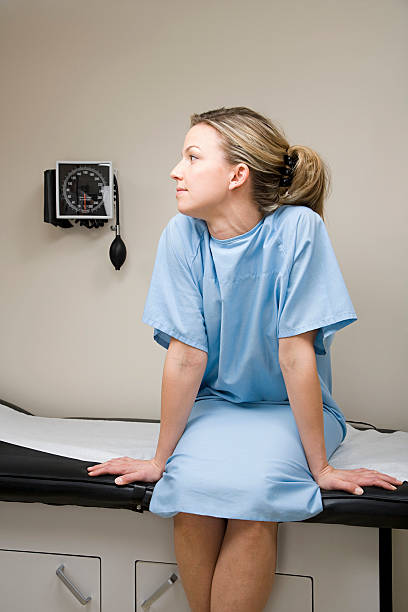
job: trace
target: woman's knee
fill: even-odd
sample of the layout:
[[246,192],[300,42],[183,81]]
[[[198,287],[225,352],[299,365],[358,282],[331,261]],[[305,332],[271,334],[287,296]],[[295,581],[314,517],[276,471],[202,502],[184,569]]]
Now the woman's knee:
[[267,521],[246,520],[238,519],[228,519],[228,528],[227,526],[229,532],[240,531],[244,531],[255,535],[260,534],[260,535],[269,533],[275,536],[277,535],[279,522]]
[[226,529],[227,525],[228,519],[220,517],[216,517],[207,515],[202,515],[190,513],[182,512],[178,512],[173,518],[174,526],[178,525],[189,526],[193,527],[196,526],[207,526],[213,528],[217,527],[219,529]]
[[200,519],[213,520],[214,522],[227,521],[228,519],[220,517],[217,517],[209,515],[204,515],[192,513],[183,512],[179,512],[175,515],[174,515],[173,519],[181,518],[191,520],[197,519],[198,520]]
[[237,519],[228,519],[228,522],[233,524],[237,526],[243,526],[247,525],[254,528],[263,528],[276,529],[279,523],[278,522],[268,521],[249,520]]

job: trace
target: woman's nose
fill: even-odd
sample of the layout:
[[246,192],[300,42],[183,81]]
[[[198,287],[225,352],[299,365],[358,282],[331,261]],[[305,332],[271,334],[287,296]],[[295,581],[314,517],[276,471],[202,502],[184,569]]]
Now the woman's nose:
[[180,172],[178,169],[179,164],[177,164],[173,169],[170,174],[170,177],[176,180],[180,180],[181,178]]

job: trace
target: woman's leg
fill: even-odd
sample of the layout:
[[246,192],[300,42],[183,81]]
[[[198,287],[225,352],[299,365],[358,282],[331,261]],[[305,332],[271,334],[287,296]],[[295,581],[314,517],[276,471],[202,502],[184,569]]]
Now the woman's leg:
[[184,513],[179,513],[173,517],[175,553],[181,579],[192,612],[249,612],[262,612],[272,590],[276,566],[278,522],[227,519]]
[[173,517],[174,531],[174,548],[181,580],[192,612],[210,612],[211,583],[218,555],[227,524],[227,519],[180,512]]
[[211,600],[210,612],[261,612],[264,608],[270,595],[274,581],[276,566],[278,522],[229,519],[227,527],[212,579]]

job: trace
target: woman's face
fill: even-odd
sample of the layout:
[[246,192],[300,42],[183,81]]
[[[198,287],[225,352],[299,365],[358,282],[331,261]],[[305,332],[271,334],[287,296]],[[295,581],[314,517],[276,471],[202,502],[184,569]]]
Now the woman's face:
[[183,148],[181,161],[175,166],[170,175],[176,182],[176,188],[181,188],[186,190],[176,192],[179,212],[196,218],[207,219],[214,218],[230,194],[230,182],[235,173],[233,168],[226,163],[218,141],[219,136],[216,130],[207,124],[201,123],[190,128],[186,135]]

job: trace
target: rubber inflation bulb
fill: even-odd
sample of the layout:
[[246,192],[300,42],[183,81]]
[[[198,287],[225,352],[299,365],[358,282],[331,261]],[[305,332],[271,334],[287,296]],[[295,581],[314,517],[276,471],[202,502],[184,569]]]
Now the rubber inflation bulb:
[[126,258],[126,248],[124,243],[118,234],[113,241],[110,247],[109,256],[110,254],[110,259],[116,270],[119,270]]

